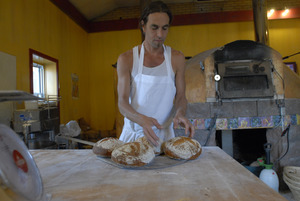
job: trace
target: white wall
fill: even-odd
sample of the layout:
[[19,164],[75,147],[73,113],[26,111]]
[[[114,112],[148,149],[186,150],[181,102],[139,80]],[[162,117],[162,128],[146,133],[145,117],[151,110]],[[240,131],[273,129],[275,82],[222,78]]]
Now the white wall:
[[[0,51],[0,90],[16,90],[16,57]],[[4,124],[9,126],[13,116],[14,107],[14,103],[12,102],[0,102],[0,124]]]

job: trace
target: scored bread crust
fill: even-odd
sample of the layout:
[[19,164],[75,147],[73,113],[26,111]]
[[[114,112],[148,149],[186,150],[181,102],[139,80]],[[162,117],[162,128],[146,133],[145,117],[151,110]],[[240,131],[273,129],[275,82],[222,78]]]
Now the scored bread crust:
[[145,136],[141,137],[136,140],[138,142],[142,142],[140,143],[146,144],[153,149],[153,150],[155,154],[155,155],[159,155],[163,153],[162,145],[163,141],[160,139],[159,143],[158,141],[159,145],[158,146],[154,146],[153,144],[149,142]]
[[112,161],[123,166],[130,167],[140,167],[148,164],[154,159],[155,155],[153,150],[149,145],[141,143],[142,142],[129,142],[117,148],[112,152],[111,157]]
[[93,149],[93,153],[97,155],[97,156],[106,157],[111,157],[111,154],[114,149],[119,147],[123,145],[125,143],[123,142],[117,138],[112,137],[108,137],[100,140],[96,143],[94,144]]
[[175,137],[164,143],[163,148],[165,155],[171,158],[176,159],[192,160],[198,158],[202,151],[202,148],[199,142],[198,141],[188,137],[182,136],[178,137]]

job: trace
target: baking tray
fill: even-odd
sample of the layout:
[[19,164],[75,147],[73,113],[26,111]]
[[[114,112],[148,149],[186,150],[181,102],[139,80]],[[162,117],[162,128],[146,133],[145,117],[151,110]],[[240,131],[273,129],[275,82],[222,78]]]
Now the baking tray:
[[97,156],[97,158],[103,162],[113,166],[116,167],[123,169],[127,169],[144,170],[148,170],[161,169],[174,166],[180,165],[188,162],[190,160],[182,160],[172,159],[168,157],[165,155],[158,155],[160,156],[155,156],[155,158],[148,164],[144,166],[138,167],[127,166],[115,163],[115,162],[111,160],[111,158]]

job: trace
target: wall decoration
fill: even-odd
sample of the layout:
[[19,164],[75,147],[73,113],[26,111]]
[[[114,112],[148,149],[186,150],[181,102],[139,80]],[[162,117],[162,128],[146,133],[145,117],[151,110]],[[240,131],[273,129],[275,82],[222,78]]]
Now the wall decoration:
[[285,66],[286,65],[292,70],[296,73],[297,73],[297,66],[296,62],[285,62]]
[[73,74],[72,72],[71,76],[72,82],[72,98],[74,99],[78,99],[79,97],[79,85],[78,83],[79,79],[77,74]]

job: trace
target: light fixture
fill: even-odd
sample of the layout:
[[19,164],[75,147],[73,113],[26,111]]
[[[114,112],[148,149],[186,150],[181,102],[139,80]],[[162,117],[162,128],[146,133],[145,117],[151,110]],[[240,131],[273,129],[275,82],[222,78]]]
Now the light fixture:
[[272,9],[268,11],[267,16],[269,18],[272,16],[275,11],[276,10]]
[[285,9],[283,13],[282,12],[282,16],[284,16],[284,17],[289,13],[289,9]]

